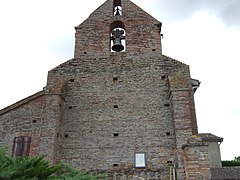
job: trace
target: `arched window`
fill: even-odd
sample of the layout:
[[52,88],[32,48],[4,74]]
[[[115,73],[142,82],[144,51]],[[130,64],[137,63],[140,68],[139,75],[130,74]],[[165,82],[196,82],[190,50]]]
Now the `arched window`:
[[125,27],[124,23],[121,21],[114,21],[110,26],[110,40],[111,52],[117,52],[126,51],[126,43],[125,38],[126,34]]
[[121,0],[114,0],[113,3],[113,15],[116,16],[120,15],[121,17],[122,13],[122,9]]

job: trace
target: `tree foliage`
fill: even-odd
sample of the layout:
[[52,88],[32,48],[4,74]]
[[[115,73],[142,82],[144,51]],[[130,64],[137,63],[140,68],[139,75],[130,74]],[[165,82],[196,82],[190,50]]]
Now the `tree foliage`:
[[235,156],[234,160],[222,161],[222,165],[225,166],[240,166],[240,156],[236,157]]
[[240,163],[240,156],[236,157],[235,156],[234,161],[239,161]]
[[48,161],[44,160],[45,156],[27,157],[11,157],[7,156],[6,149],[1,149],[0,147],[0,180],[91,180],[106,179],[106,176],[104,174],[96,175],[95,176],[88,173],[83,172],[71,167],[71,166],[63,164],[54,165],[50,165]]

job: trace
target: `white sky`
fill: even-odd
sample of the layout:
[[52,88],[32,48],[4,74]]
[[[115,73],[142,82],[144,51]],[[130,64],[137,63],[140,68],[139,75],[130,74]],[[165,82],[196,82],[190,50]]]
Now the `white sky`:
[[[190,65],[192,77],[201,80],[201,85],[195,95],[195,99],[199,131],[201,133],[210,132],[224,138],[224,142],[221,145],[222,160],[232,159],[236,156],[240,156],[240,143],[239,139],[240,115],[240,85],[238,79],[240,75],[239,63],[240,59],[240,54],[239,50],[240,44],[240,1],[236,0],[198,0],[193,1],[183,0],[131,0],[163,23],[162,33],[164,34],[163,45],[163,53],[166,55]],[[103,0],[90,0],[86,1],[74,0],[10,0],[6,1],[0,1],[0,80],[1,84],[0,95],[0,109],[31,95],[41,90],[46,85],[47,75],[48,71],[58,65],[73,57],[74,39],[75,32],[74,27],[78,25],[89,16],[89,14],[105,1]]]

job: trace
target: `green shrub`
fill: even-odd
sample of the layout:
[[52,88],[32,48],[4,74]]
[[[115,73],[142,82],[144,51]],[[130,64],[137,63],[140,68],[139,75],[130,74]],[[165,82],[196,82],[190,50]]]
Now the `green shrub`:
[[52,179],[55,177],[52,175],[58,171],[60,171],[61,167],[62,166],[58,165],[51,166],[48,161],[44,160],[45,156],[29,157],[11,157],[7,156],[6,151],[7,150],[1,149],[0,150],[0,180],[41,180]]
[[229,161],[222,161],[222,166],[240,166],[240,161],[236,161],[233,160]]
[[102,180],[106,179],[106,175],[104,174],[96,175],[92,175],[88,173],[83,172],[68,165],[63,164],[55,165],[50,165],[48,161],[44,160],[45,156],[27,157],[11,157],[7,156],[6,149],[1,149],[0,147],[0,180]]

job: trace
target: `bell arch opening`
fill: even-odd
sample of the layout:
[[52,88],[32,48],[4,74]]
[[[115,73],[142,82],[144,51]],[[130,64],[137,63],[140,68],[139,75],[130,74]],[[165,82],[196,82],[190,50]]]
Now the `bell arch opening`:
[[126,50],[126,38],[125,40],[126,35],[125,26],[123,22],[121,21],[114,21],[110,26],[110,33],[109,31],[110,37],[110,51],[113,52],[125,52]]
[[116,16],[120,15],[121,17],[122,13],[122,9],[121,0],[114,0],[113,3],[113,15]]

